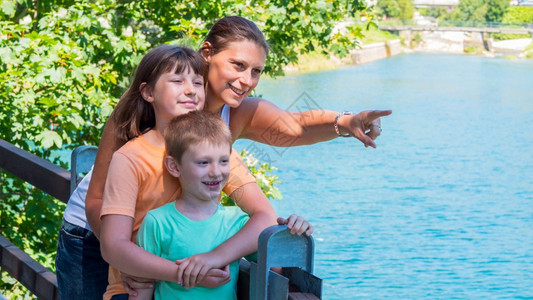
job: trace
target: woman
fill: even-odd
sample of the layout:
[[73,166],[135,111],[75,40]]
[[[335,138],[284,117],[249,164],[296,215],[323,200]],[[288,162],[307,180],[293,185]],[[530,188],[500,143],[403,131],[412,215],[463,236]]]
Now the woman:
[[[310,111],[299,113],[283,111],[264,99],[246,98],[257,85],[268,53],[268,47],[260,30],[252,22],[240,17],[227,17],[218,21],[210,31],[199,51],[208,64],[208,74],[206,96],[206,110],[219,113],[228,121],[233,139],[246,138],[276,146],[284,146],[283,141],[291,140],[291,146],[309,144],[332,139],[339,136],[355,136],[366,146],[376,147],[373,139],[380,135],[379,117],[389,115],[391,111],[366,111],[358,114],[338,113],[330,111]],[[99,216],[107,173],[112,154],[126,142],[128,137],[117,139],[113,133],[116,125],[111,117],[104,128],[92,176],[86,197],[85,207],[89,226],[80,227],[69,223],[67,209],[61,235],[71,238],[80,229],[84,230],[82,234],[89,237],[93,246],[98,244],[97,237],[101,229]],[[243,246],[240,237],[254,235],[258,236],[261,231],[272,222],[272,209],[268,201],[256,183],[247,183],[235,189],[230,197],[242,199],[236,203],[251,216],[250,222],[230,241],[222,245],[222,251]],[[84,247],[85,239],[76,235],[77,242],[82,245],[76,250],[81,260],[88,256]],[[58,246],[58,267],[61,263],[63,257],[69,256],[59,254],[66,251],[66,246]],[[278,139],[268,141],[266,130],[272,130],[278,133]],[[58,268],[58,283],[64,277],[75,278],[77,274],[61,273]],[[139,132],[151,127],[149,122],[139,126]],[[102,268],[96,263],[89,263],[89,269]],[[83,202],[83,197],[78,193],[77,201],[70,206]],[[80,190],[86,187],[89,179],[85,179],[80,185]],[[104,280],[100,273],[99,283]],[[239,167],[246,168],[242,162]],[[76,219],[83,219],[81,215]],[[88,251],[94,254],[93,250]]]

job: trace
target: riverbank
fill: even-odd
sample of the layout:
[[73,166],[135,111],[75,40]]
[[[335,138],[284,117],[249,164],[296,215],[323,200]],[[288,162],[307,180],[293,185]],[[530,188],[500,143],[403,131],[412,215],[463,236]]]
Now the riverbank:
[[517,58],[533,58],[532,38],[521,38],[506,40],[495,40],[491,37],[485,39],[481,33],[455,32],[431,32],[421,32],[411,33],[411,36],[403,36],[404,41],[411,45],[411,50],[415,52],[441,52],[448,53],[471,54],[483,55],[488,57],[507,56]]
[[339,57],[322,49],[309,53],[301,55],[297,64],[290,64],[284,68],[285,73],[291,74],[300,73],[311,73],[336,69],[342,66],[348,65],[368,63],[377,60],[386,58],[390,56],[396,55],[402,52],[401,41],[397,35],[372,27],[368,28],[361,27],[361,31],[364,31],[364,36],[359,42],[358,46],[343,57]]
[[[418,52],[431,53],[449,53],[473,55],[480,55],[488,57],[505,57],[509,59],[533,59],[533,39],[526,38],[498,41],[491,39],[484,41],[481,36],[473,35],[462,32],[418,32],[410,36],[398,36],[388,33],[374,30],[362,41],[360,46],[350,52],[347,56],[342,58],[317,52],[306,54],[301,56],[298,64],[292,64],[283,69],[289,74],[300,73],[311,73],[336,69],[342,66],[363,64],[390,57],[402,53],[414,53]],[[486,50],[487,45],[491,51]]]

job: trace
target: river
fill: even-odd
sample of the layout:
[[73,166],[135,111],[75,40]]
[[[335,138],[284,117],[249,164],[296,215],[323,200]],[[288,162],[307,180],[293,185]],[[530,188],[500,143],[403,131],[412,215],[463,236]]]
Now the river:
[[262,78],[257,91],[280,107],[295,110],[310,108],[359,111],[369,109],[392,109],[394,114],[382,120],[383,134],[377,141],[378,149],[365,148],[354,138],[340,138],[324,143],[293,148],[275,148],[245,140],[237,141],[235,148],[249,148],[278,168],[275,173],[284,182],[278,185],[283,195],[283,200],[273,200],[272,204],[279,215],[299,214],[308,218],[315,227],[315,274],[324,280],[323,299],[524,299],[533,297],[533,62],[447,54],[407,54],[364,65],[346,67],[333,71],[301,75],[291,75],[276,79]]

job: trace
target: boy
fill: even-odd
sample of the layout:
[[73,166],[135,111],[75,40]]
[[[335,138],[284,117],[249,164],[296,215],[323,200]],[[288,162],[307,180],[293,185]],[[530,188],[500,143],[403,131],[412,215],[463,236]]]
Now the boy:
[[[194,111],[173,119],[165,131],[165,141],[167,153],[164,163],[170,174],[180,179],[182,193],[175,202],[167,204],[151,211],[146,216],[137,234],[137,243],[147,251],[173,261],[179,260],[180,267],[185,269],[182,281],[186,281],[184,285],[193,288],[187,288],[177,283],[165,281],[157,282],[155,286],[155,299],[236,299],[236,286],[238,271],[238,260],[230,264],[230,282],[217,288],[194,287],[198,274],[207,272],[211,267],[206,263],[191,262],[188,258],[194,255],[211,251],[236,233],[248,221],[248,216],[237,207],[225,207],[219,204],[220,193],[226,182],[230,171],[229,161],[232,139],[229,129],[222,119],[216,115],[200,111]],[[284,220],[295,232],[311,234],[313,229],[310,223],[293,214],[288,220]],[[151,291],[139,290],[139,296],[150,298]]]

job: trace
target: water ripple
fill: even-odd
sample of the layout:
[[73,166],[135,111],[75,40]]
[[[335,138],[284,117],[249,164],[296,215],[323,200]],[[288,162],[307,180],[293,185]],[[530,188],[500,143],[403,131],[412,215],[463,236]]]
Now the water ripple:
[[262,80],[258,91],[282,108],[287,107],[304,91],[322,107],[339,111],[348,109],[393,108],[393,115],[382,120],[383,134],[377,141],[378,149],[365,149],[354,139],[336,139],[326,143],[289,149],[281,155],[272,154],[279,169],[276,173],[283,181],[280,186],[285,200],[272,202],[279,215],[297,213],[308,218],[315,227],[315,273],[324,279],[324,299],[533,299],[533,143],[533,100],[530,87],[533,76],[533,61],[513,61],[466,56],[448,55],[400,55],[371,64],[330,72],[286,77],[282,80]]

